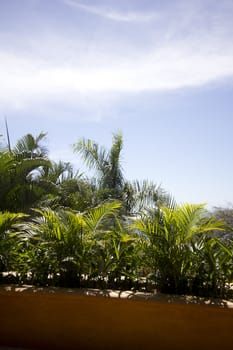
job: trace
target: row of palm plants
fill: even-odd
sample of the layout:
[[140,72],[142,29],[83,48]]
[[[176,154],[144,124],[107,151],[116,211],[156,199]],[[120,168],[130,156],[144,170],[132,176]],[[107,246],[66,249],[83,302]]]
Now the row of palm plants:
[[202,205],[185,204],[178,206],[165,191],[153,183],[136,181],[130,182],[124,178],[120,158],[123,143],[122,134],[114,134],[112,147],[109,151],[90,140],[83,139],[74,145],[74,150],[80,154],[88,166],[97,171],[94,179],[74,171],[69,163],[50,161],[45,147],[41,143],[46,134],[42,133],[37,137],[28,134],[20,140],[14,149],[2,149],[0,153],[0,271],[16,271],[20,283],[29,282],[34,284],[85,287],[112,288],[137,288],[156,289],[168,293],[192,293],[198,295],[227,296],[227,287],[232,282],[233,242],[231,238],[232,226],[226,224]]
[[212,234],[213,230],[223,231],[223,224],[211,217],[202,205],[191,205],[175,206],[171,208],[161,207],[154,212],[126,223],[119,216],[121,206],[119,202],[108,202],[82,213],[62,209],[56,210],[48,209],[35,209],[36,214],[33,219],[25,221],[25,216],[21,214],[5,213],[1,215],[1,262],[8,270],[12,269],[18,272],[21,282],[30,281],[35,284],[47,285],[51,284],[65,286],[90,286],[123,288],[144,285],[146,279],[148,288],[152,287],[167,293],[193,293],[199,295],[223,295],[227,293],[226,285],[232,281],[232,242],[226,244]]

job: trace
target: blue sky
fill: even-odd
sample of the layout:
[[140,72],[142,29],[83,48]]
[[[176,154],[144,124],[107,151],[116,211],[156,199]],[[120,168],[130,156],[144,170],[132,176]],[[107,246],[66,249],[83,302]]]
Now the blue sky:
[[85,171],[82,161],[72,151],[71,145],[82,137],[94,139],[107,147],[111,146],[112,133],[121,130],[124,138],[122,161],[126,179],[148,179],[160,184],[175,197],[178,202],[207,203],[211,206],[227,206],[233,204],[233,188],[232,184],[233,164],[232,158],[233,140],[233,40],[233,0],[179,0],[175,1],[137,0],[88,0],[0,0],[0,133],[5,135],[4,116],[7,116],[12,142],[29,132],[36,136],[41,131],[48,132],[47,143],[52,159],[72,162],[78,170]]

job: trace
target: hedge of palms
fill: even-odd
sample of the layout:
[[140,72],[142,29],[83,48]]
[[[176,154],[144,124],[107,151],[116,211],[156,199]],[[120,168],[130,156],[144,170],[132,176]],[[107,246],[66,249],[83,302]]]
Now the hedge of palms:
[[97,172],[95,180],[74,171],[71,165],[63,162],[55,163],[48,159],[46,149],[40,144],[45,135],[41,133],[38,138],[28,134],[21,139],[13,150],[2,149],[0,153],[0,197],[1,202],[0,223],[0,271],[16,271],[18,276],[18,282],[45,285],[109,288],[132,288],[157,289],[162,292],[177,293],[189,293],[200,295],[227,296],[228,286],[232,281],[233,253],[232,227],[217,219],[213,213],[208,212],[203,204],[188,204],[178,205],[158,186],[152,183],[135,181],[131,182],[125,180],[121,168],[120,155],[122,147],[122,135],[114,134],[112,147],[109,151],[90,140],[82,140],[74,146],[75,151],[81,153],[88,165],[93,167]]

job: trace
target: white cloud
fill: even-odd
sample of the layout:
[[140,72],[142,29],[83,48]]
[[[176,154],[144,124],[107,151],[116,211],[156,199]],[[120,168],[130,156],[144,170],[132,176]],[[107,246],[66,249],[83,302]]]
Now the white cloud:
[[157,17],[156,13],[146,12],[143,13],[139,12],[131,12],[125,13],[111,9],[108,7],[89,5],[84,4],[74,0],[63,0],[65,4],[66,4],[70,6],[98,16],[106,18],[110,20],[121,22],[145,22],[150,21],[156,18]]
[[[86,43],[85,31],[82,36],[78,30],[70,35],[65,31],[55,35],[54,31],[47,32],[45,28],[40,35],[27,34],[27,37],[18,37],[17,33],[0,33],[0,111],[16,110],[21,111],[28,110],[33,106],[44,106],[51,109],[55,106],[59,106],[64,110],[69,107],[73,112],[78,104],[84,112],[93,103],[103,109],[109,96],[120,96],[147,90],[154,91],[161,91],[174,90],[187,87],[196,87],[233,76],[233,45],[231,41],[231,27],[229,23],[224,27],[224,15],[219,13],[217,23],[210,31],[204,28],[204,21],[200,18],[202,25],[196,29],[194,24],[198,15],[193,8],[187,12],[188,20],[178,21],[185,14],[175,10],[178,20],[171,22],[167,29],[166,18],[160,19],[161,28],[152,26],[150,34],[156,38],[144,47],[137,38],[133,46],[129,40],[121,42],[119,37],[118,44],[105,37],[98,37],[91,43]],[[95,6],[90,9],[103,13],[101,8]],[[71,0],[65,0],[80,6],[87,6]],[[145,31],[141,38],[145,37],[149,33]],[[141,13],[138,18],[142,17],[148,13]],[[187,31],[188,23],[193,24]],[[101,118],[100,114],[96,113],[97,119]],[[115,12],[107,11],[108,15]]]
[[164,90],[177,89],[185,87],[198,86],[208,83],[214,80],[228,77],[233,75],[233,52],[223,53],[210,52],[202,50],[197,52],[191,48],[179,46],[165,47],[155,50],[150,53],[145,52],[138,55],[136,59],[133,57],[126,57],[117,64],[117,59],[109,54],[104,58],[103,62],[95,65],[95,58],[89,62],[89,69],[87,64],[74,66],[58,65],[53,65],[52,62],[45,62],[25,57],[16,56],[4,53],[0,54],[0,71],[1,81],[5,83],[0,85],[0,101],[3,106],[8,104],[16,109],[22,109],[29,105],[37,100],[41,101],[62,99],[64,103],[68,100],[70,95],[77,96],[81,94],[89,95],[111,93],[127,93],[138,92],[146,90]]

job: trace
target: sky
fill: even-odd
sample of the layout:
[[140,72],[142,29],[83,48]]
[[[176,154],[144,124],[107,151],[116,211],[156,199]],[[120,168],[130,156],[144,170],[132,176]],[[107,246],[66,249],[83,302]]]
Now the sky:
[[81,172],[86,170],[79,156],[72,151],[72,144],[83,138],[88,138],[96,141],[107,148],[111,147],[113,133],[120,131],[123,135],[124,145],[121,159],[125,177],[129,180],[135,179],[152,181],[160,185],[174,197],[178,203],[207,203],[208,207],[233,206],[233,161],[232,157],[233,143],[233,0],[127,0],[0,0],[0,132],[6,140],[5,116],[7,120],[12,144],[25,134],[30,133],[36,136],[42,131],[47,133],[46,143],[51,159],[69,161]]

